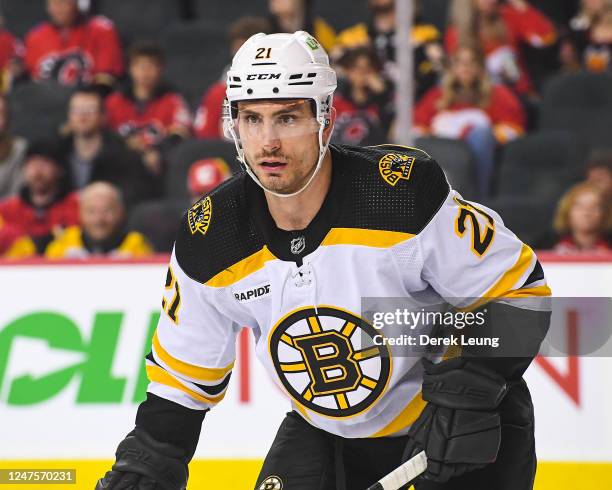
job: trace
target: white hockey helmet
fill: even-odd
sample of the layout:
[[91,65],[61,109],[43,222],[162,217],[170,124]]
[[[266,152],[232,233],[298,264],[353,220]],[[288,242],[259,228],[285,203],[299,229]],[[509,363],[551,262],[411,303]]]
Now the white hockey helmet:
[[[323,141],[323,132],[330,122],[333,93],[337,87],[336,72],[330,67],[328,55],[316,39],[305,31],[298,31],[292,34],[269,34],[259,33],[249,38],[234,56],[231,67],[227,73],[226,100],[223,117],[225,136],[234,140],[238,154],[238,158],[254,181],[267,191],[282,197],[290,197],[303,191],[311,182],[321,166],[329,141]],[[281,194],[270,191],[264,187],[250,168],[245,158],[241,138],[237,129],[237,102],[241,101],[263,99],[308,99],[314,102],[316,121],[318,125],[319,156],[315,170],[306,184],[299,190],[290,194]]]

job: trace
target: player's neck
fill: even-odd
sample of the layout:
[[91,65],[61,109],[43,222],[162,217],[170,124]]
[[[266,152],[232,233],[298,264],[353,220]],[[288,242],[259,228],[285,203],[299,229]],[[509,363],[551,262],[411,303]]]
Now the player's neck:
[[324,158],[320,169],[313,180],[305,190],[294,196],[285,198],[276,196],[266,192],[265,195],[270,213],[277,227],[283,230],[301,230],[307,227],[321,208],[330,186],[331,180],[332,167],[331,154],[328,150]]

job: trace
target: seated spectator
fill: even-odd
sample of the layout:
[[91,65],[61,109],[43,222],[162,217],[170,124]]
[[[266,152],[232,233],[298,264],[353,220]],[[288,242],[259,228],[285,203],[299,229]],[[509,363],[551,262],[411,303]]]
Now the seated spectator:
[[17,192],[21,183],[21,165],[23,161],[27,147],[27,143],[25,139],[21,137],[13,135],[10,129],[10,117],[7,100],[3,95],[0,95],[0,200]]
[[609,199],[612,199],[612,150],[596,150],[591,157],[587,166],[586,177],[586,181],[600,188]]
[[23,72],[23,58],[25,51],[23,43],[4,28],[4,20],[0,15],[0,93],[5,93],[9,91],[13,81],[21,76]]
[[187,189],[189,194],[190,200],[192,204],[199,200],[204,195],[212,190],[231,177],[231,172],[229,167],[223,159],[219,158],[210,158],[196,161],[189,167],[187,182]]
[[[370,12],[370,19],[366,22],[362,22],[340,32],[337,38],[336,46],[331,53],[332,59],[338,60],[346,50],[366,45],[374,48],[383,65],[386,76],[394,83],[398,78],[396,61],[395,34],[396,27],[395,0],[368,0],[368,5]],[[421,14],[421,1],[416,1],[415,5],[416,11],[411,36],[411,41],[414,47],[415,83],[415,97],[419,97],[436,83],[442,70],[444,53],[439,41],[440,34],[436,27],[423,21]]]
[[50,20],[32,29],[27,35],[25,41],[26,52],[24,65],[33,80],[57,80],[61,85],[72,86],[91,83],[104,87],[106,91],[123,72],[123,61],[119,37],[111,21],[105,17],[97,16],[90,17],[80,12],[77,0],[47,0],[47,10]]
[[105,255],[110,257],[127,258],[140,257],[152,254],[152,250],[144,236],[137,232],[131,232],[125,229],[126,212],[119,189],[108,183],[98,182],[90,185],[81,192],[80,224],[66,229],[61,235],[48,245],[45,255],[49,259],[72,258],[85,258],[94,255]]
[[291,33],[301,30],[305,31],[313,35],[328,53],[332,49],[335,43],[336,34],[333,28],[321,18],[313,15],[313,0],[268,0],[268,5],[269,17],[271,25],[271,32]]
[[144,165],[139,153],[128,149],[125,143],[118,135],[106,129],[104,102],[99,92],[92,88],[80,88],[74,92],[70,99],[68,110],[68,121],[65,127],[66,134],[60,143],[63,159],[68,165],[70,184],[73,189],[80,189],[95,181],[107,181],[119,187],[129,206],[143,200],[156,197],[154,177]]
[[43,141],[31,143],[22,167],[22,172],[24,184],[17,195],[0,201],[0,215],[6,224],[15,227],[20,235],[28,235],[33,240],[37,253],[42,253],[49,242],[64,228],[78,223],[79,204],[77,194],[69,191],[65,181],[66,172],[57,147],[54,143]]
[[488,197],[494,163],[494,155],[497,146],[515,138],[524,132],[525,116],[522,106],[516,96],[506,87],[492,82],[486,73],[483,54],[474,48],[464,47],[458,49],[452,57],[451,64],[440,87],[432,88],[416,105],[414,116],[415,128],[419,133],[465,140],[473,150],[477,166],[477,182],[480,198]]
[[[581,0],[580,5],[580,9],[576,16],[570,20],[567,32],[561,43],[560,57],[562,66],[565,71],[576,71],[582,68],[587,60],[585,56],[587,48],[594,42],[593,35],[595,26],[599,25],[598,37],[602,36],[602,32],[609,30],[604,26],[608,23],[602,18],[605,17],[605,11],[612,7],[612,0]],[[597,63],[597,56],[594,61]]]
[[584,51],[584,65],[587,70],[598,73],[607,71],[612,74],[612,3],[604,8],[601,14],[593,24],[590,35],[590,40]]
[[337,112],[334,139],[340,143],[356,145],[381,144],[386,140],[394,113],[393,108],[393,90],[391,84],[382,74],[382,66],[374,50],[366,46],[348,49],[339,61],[343,75],[338,80],[338,88],[334,96],[333,104]]
[[480,46],[486,56],[486,69],[495,83],[505,83],[512,87],[517,93],[526,96],[534,92],[532,80],[525,67],[519,46],[524,43],[534,48],[543,48],[553,45],[557,39],[556,29],[550,20],[524,0],[509,0],[505,2],[498,0],[453,0],[450,12],[450,24],[445,34],[445,43],[448,54],[454,54],[459,46],[472,45]]
[[191,127],[191,116],[187,105],[182,96],[162,82],[162,73],[164,65],[164,57],[161,48],[154,44],[143,43],[135,45],[129,52],[129,82],[123,90],[115,92],[106,99],[107,120],[110,128],[119,133],[126,141],[129,147],[142,155],[145,164],[151,173],[161,178],[164,168],[164,152],[190,135]]
[[[223,71],[222,75],[218,81],[208,88],[201,101],[194,120],[194,133],[197,138],[206,139],[223,139],[222,118],[223,103],[226,95],[226,75],[229,65]],[[232,58],[245,41],[253,35],[261,32],[270,33],[270,25],[267,19],[263,18],[249,16],[240,18],[231,24],[228,31],[230,54]]]
[[555,251],[562,253],[599,253],[612,251],[612,200],[598,187],[589,182],[583,182],[572,187],[560,200],[554,222],[554,227],[560,239],[554,247]]
[[0,258],[11,259],[20,259],[32,257],[36,254],[36,247],[33,241],[28,236],[23,234],[19,227],[13,224],[6,224],[0,215]]

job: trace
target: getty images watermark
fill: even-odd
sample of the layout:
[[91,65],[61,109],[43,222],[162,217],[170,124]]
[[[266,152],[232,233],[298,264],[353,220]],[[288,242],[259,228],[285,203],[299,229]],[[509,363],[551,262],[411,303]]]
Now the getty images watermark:
[[404,356],[445,355],[453,348],[468,355],[499,357],[532,357],[539,354],[549,357],[584,356],[595,357],[612,357],[612,298],[505,297],[491,298],[447,298],[445,302],[436,294],[425,291],[414,297],[408,298],[361,298],[361,317],[374,328],[361,334],[361,348],[378,347],[382,355]]
[[[487,308],[480,311],[429,311],[423,308],[416,310],[405,308],[397,308],[393,311],[376,311],[372,313],[372,325],[379,331],[395,328],[402,329],[393,336],[386,336],[381,332],[372,337],[374,345],[398,345],[427,347],[432,346],[489,346],[493,348],[499,348],[499,337],[491,337],[486,334],[479,336],[463,333],[463,329],[486,325]],[[440,335],[439,327],[448,328],[447,335]],[[408,330],[412,333],[401,333]],[[453,332],[453,328],[460,332]]]

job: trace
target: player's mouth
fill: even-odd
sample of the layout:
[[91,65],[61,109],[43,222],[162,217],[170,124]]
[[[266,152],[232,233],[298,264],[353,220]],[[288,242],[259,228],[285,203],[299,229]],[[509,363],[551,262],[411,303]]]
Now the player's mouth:
[[287,164],[286,162],[274,161],[263,161],[258,164],[261,169],[265,172],[270,172],[270,173],[282,171],[286,166]]

